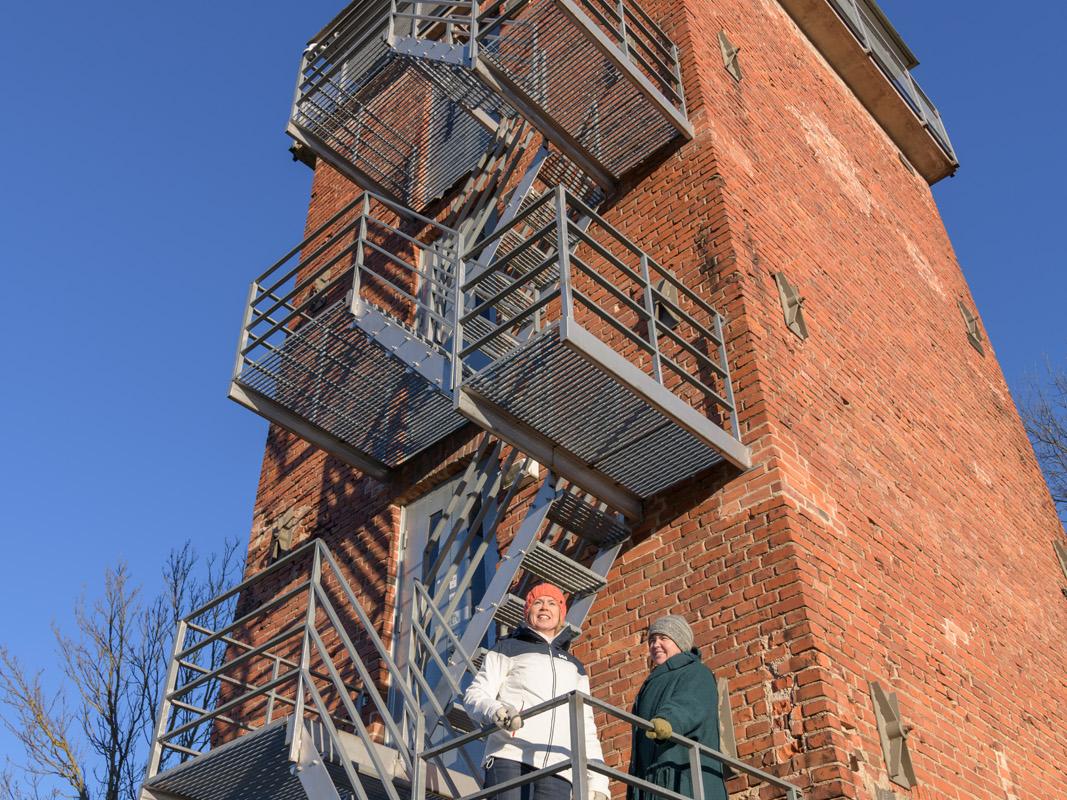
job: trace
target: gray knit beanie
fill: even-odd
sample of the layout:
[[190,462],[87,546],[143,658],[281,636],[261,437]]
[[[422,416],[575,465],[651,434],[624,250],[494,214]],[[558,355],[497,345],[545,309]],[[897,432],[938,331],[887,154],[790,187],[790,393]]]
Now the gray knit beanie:
[[675,642],[683,653],[692,650],[694,640],[693,633],[688,623],[681,615],[666,615],[653,622],[648,629],[648,636],[659,634],[667,636]]

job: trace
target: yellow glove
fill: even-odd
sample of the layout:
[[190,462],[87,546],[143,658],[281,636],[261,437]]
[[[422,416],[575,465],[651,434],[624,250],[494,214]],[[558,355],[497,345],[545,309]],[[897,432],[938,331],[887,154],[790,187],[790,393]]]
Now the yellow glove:
[[672,735],[673,731],[671,724],[666,719],[660,718],[654,718],[650,720],[652,728],[645,733],[646,737],[659,741],[667,740]]

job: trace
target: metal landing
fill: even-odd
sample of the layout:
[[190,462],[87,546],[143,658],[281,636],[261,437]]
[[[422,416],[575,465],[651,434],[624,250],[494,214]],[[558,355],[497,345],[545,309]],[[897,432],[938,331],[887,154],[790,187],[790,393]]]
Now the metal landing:
[[467,422],[454,411],[447,390],[401,360],[401,354],[388,351],[356,326],[345,302],[338,302],[287,335],[284,344],[245,366],[230,386],[231,398],[343,460],[379,478],[385,478],[390,470]]
[[[668,390],[648,380],[640,393],[630,381],[561,336],[556,325],[464,382],[460,390],[460,410],[506,440],[531,436],[538,437],[541,447],[557,456],[554,468],[581,485],[589,482],[581,475],[568,475],[558,456],[560,451],[585,468],[606,478],[606,483],[621,486],[625,493],[642,500],[725,460],[724,453],[713,444],[724,437],[722,429],[693,410],[684,421],[665,411],[663,406],[681,404]],[[658,395],[659,403],[649,402],[649,392]],[[701,436],[690,429],[694,422],[700,425]],[[514,444],[528,449],[529,440]]]
[[[288,759],[291,718],[286,718],[242,736],[158,774],[144,784],[146,793],[160,800],[163,796],[197,800],[309,800],[292,764]],[[352,735],[342,734],[347,754],[355,765],[368,800],[389,800],[380,776],[375,775],[358,741]],[[349,799],[353,794],[336,753],[331,754],[315,725],[311,725],[310,730],[315,739],[338,795]],[[427,791],[427,797],[442,800],[455,795],[457,790],[466,793],[474,790],[472,781],[465,776],[451,775],[456,782],[451,792],[443,793],[437,770],[431,767],[427,785],[440,791]],[[409,784],[398,768],[393,782],[406,794]],[[396,752],[379,745],[379,755],[390,759],[388,763],[397,764]]]

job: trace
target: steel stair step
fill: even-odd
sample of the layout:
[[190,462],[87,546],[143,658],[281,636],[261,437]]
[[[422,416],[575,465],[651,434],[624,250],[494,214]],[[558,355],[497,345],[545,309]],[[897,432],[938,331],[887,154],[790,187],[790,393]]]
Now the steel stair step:
[[[493,304],[494,308],[507,319],[511,319],[517,316],[531,306],[534,301],[525,288],[521,288],[504,296]],[[494,273],[481,280],[474,290],[475,296],[481,301],[486,300],[514,284],[514,279],[510,276],[498,273]]]
[[476,726],[463,707],[460,702],[453,702],[448,708],[445,715],[449,723],[454,730],[460,733],[468,733],[476,729]]
[[524,600],[513,594],[508,593],[497,606],[492,617],[499,623],[511,629],[518,627],[524,620],[524,613],[525,605]]
[[[505,331],[501,331],[479,348],[493,358],[498,359],[503,357],[519,346],[518,340],[513,336]],[[465,345],[468,345],[487,335],[496,327],[496,323],[479,316],[472,318],[463,324]]]
[[602,548],[612,547],[627,540],[630,535],[630,528],[612,514],[602,511],[570,492],[563,492],[551,504],[548,514],[549,520]]
[[606,579],[558,551],[538,541],[527,551],[522,563],[522,569],[558,586],[566,593],[573,595],[583,595],[597,592],[606,585]]

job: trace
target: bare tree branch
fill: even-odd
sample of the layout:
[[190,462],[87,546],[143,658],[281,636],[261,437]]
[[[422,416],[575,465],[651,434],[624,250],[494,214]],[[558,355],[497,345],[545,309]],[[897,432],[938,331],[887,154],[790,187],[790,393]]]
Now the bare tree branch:
[[[0,772],[0,800],[53,800],[61,796],[90,800],[137,800],[145,768],[177,621],[221,592],[240,572],[238,540],[228,540],[222,555],[201,560],[188,542],[170,553],[162,571],[162,588],[150,602],[144,602],[124,563],[106,571],[102,595],[89,604],[83,597],[75,603],[75,627],[73,635],[54,629],[65,686],[51,696],[42,688],[41,673],[29,674],[6,647],[0,647],[0,718],[25,750],[28,781],[19,781],[11,770]],[[187,701],[202,708],[212,708],[218,697],[218,681],[203,683]],[[177,744],[203,750],[210,730],[193,730]],[[222,627],[233,613],[232,602],[215,608],[212,623]],[[222,643],[204,649],[208,663],[220,660],[226,650]]]
[[[57,693],[49,699],[42,688],[40,672],[30,676],[7,648],[0,645],[0,703],[5,709],[3,720],[5,726],[22,746],[27,756],[25,771],[34,776],[44,776],[57,778],[69,787],[72,797],[89,800],[89,792],[81,759],[70,735],[73,718],[66,710],[62,694]],[[4,792],[18,790],[18,785],[5,774]]]
[[1044,377],[1032,376],[1029,381],[1027,396],[1021,405],[1021,415],[1062,520],[1067,521],[1067,371],[1046,361]]

